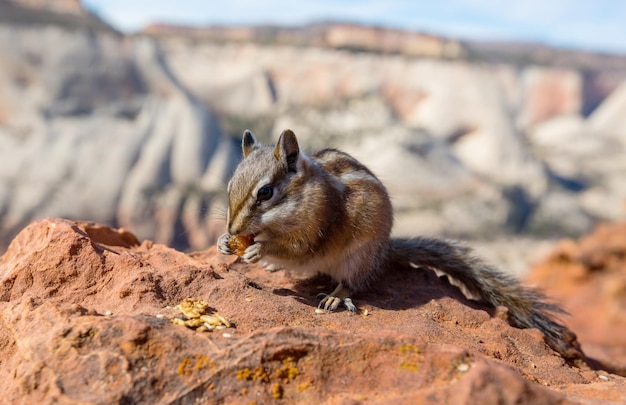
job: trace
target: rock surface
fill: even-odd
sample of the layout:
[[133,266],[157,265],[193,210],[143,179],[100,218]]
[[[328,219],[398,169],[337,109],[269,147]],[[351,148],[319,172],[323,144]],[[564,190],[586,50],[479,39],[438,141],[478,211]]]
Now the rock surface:
[[[332,287],[327,279],[306,279],[281,271],[270,273],[260,267],[238,264],[235,259],[218,254],[214,248],[189,255],[149,241],[141,242],[128,232],[91,223],[49,218],[30,225],[15,238],[0,262],[0,394],[10,403],[232,403],[420,403],[581,403],[620,403],[626,400],[625,378],[603,371],[569,365],[546,345],[537,331],[511,328],[506,321],[506,311],[485,307],[465,300],[457,290],[424,269],[390,274],[385,284],[353,298],[360,308],[359,316],[343,311],[331,314],[315,314],[315,295]],[[173,307],[188,297],[202,299],[234,325],[230,328],[201,333],[171,323],[166,319],[178,313]]]
[[530,274],[529,281],[545,287],[546,292],[557,299],[572,315],[563,319],[570,328],[576,331],[586,354],[599,360],[612,369],[624,375],[626,374],[626,223],[612,225],[606,224],[599,226],[594,232],[578,241],[568,240],[560,242],[546,260],[535,267]]

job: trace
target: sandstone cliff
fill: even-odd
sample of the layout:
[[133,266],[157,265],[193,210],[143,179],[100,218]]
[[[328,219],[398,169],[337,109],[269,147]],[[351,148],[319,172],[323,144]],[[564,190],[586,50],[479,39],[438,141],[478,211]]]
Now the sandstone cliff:
[[324,22],[291,27],[283,26],[201,26],[193,27],[160,23],[150,24],[141,31],[152,36],[164,37],[179,35],[204,41],[233,42],[292,45],[299,46],[314,46],[335,49],[344,49],[361,52],[372,52],[390,54],[399,54],[413,56],[457,59],[463,57],[465,53],[460,41],[446,37],[404,30],[345,23]]
[[[324,24],[282,29],[274,27],[200,28],[191,32],[183,27],[148,30],[153,36],[123,37],[73,1],[0,1],[0,7],[11,7],[12,13],[0,13],[0,246],[33,219],[51,215],[89,219],[131,228],[137,235],[185,249],[207,247],[224,227],[224,186],[239,154],[235,139],[248,127],[269,142],[288,126],[297,133],[306,149],[337,146],[356,156],[375,171],[389,188],[396,208],[396,234],[432,234],[471,238],[493,238],[516,234],[542,238],[582,234],[599,221],[625,218],[626,183],[623,175],[626,152],[622,109],[626,68],[620,57],[599,57],[581,65],[582,55],[542,50],[525,64],[495,57],[485,47],[421,34],[342,24]],[[552,64],[537,55],[552,55],[556,61]],[[443,52],[460,46],[457,56]],[[361,40],[360,50],[349,45]],[[511,52],[524,48],[509,46]]]
[[591,73],[581,71],[574,62],[545,66],[471,62],[467,60],[447,60],[330,49],[311,43],[307,46],[216,41],[183,33],[160,32],[158,37],[173,71],[198,97],[218,111],[228,131],[238,134],[247,126],[271,141],[285,128],[293,128],[308,148],[340,147],[368,164],[383,180],[391,192],[396,209],[396,232],[407,235],[422,233],[472,237],[508,233],[541,236],[576,235],[591,229],[598,219],[611,220],[625,218],[626,184],[622,174],[626,148],[618,139],[625,136],[619,116],[622,94],[617,84],[626,77],[626,70],[616,56],[610,71],[601,70],[601,64],[590,65]]
[[9,239],[33,219],[51,215],[90,219],[131,228],[139,235],[184,248],[189,246],[204,247],[215,238],[212,222],[224,217],[225,210],[215,197],[221,193],[239,154],[234,145],[224,136],[215,116],[187,90],[171,72],[156,43],[148,38],[128,39],[110,31],[68,28],[58,24],[28,24],[20,22],[0,22],[0,244],[5,246]]
[[84,8],[80,0],[0,0],[0,23],[7,23],[34,26],[51,25],[62,26],[68,30],[82,29],[111,32],[115,32],[114,28],[96,15]]

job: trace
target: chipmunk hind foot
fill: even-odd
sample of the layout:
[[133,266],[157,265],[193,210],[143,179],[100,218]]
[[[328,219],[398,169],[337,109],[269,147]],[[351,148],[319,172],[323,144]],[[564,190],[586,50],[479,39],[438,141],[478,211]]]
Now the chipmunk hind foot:
[[321,300],[318,305],[318,309],[322,309],[328,311],[334,311],[338,309],[340,305],[342,305],[351,312],[356,313],[357,309],[349,296],[351,295],[351,291],[340,282],[334,291],[329,294],[322,293],[317,295],[317,298]]

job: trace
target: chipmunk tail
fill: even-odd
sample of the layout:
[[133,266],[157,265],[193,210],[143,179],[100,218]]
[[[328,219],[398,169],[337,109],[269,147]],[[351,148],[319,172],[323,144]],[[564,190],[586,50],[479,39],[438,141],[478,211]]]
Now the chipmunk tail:
[[467,298],[487,303],[496,306],[505,306],[508,310],[509,321],[512,325],[519,328],[536,328],[543,332],[547,344],[567,360],[583,359],[584,355],[574,333],[556,320],[555,316],[567,313],[562,308],[551,302],[539,290],[521,285],[517,279],[501,272],[487,264],[475,255],[472,249],[453,241],[420,237],[407,239],[394,238],[390,242],[390,263],[409,264],[413,267],[427,267],[440,276],[446,276],[452,285],[456,285]]

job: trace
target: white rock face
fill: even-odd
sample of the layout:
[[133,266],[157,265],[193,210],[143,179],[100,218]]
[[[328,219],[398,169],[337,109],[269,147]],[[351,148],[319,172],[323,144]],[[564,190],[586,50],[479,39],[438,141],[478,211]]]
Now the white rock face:
[[619,86],[589,118],[589,126],[591,130],[602,133],[604,136],[613,138],[626,145],[626,81]]
[[127,227],[139,236],[182,247],[204,248],[214,236],[216,223],[209,215],[215,203],[224,214],[223,199],[216,200],[239,157],[235,146],[223,136],[215,117],[181,85],[169,70],[156,44],[150,39],[127,39],[106,32],[99,33],[40,26],[0,25],[0,242],[4,243],[22,227],[36,218],[55,216],[98,221]]
[[576,70],[476,63],[298,47],[245,44],[218,44],[171,37],[155,41],[148,38],[126,38],[103,32],[95,33],[58,27],[0,24],[0,246],[33,219],[53,215],[104,222],[129,228],[140,236],[184,248],[205,249],[225,227],[225,185],[239,157],[238,142],[224,136],[215,114],[226,119],[236,137],[247,127],[265,139],[275,139],[286,127],[294,130],[307,151],[334,146],[354,155],[379,175],[389,190],[396,210],[395,233],[409,236],[423,234],[470,238],[474,237],[497,238],[502,234],[573,235],[587,231],[596,221],[626,219],[626,84],[622,85],[588,117],[583,117],[585,78]]
[[574,69],[486,64],[350,52],[316,48],[192,42],[184,38],[166,37],[161,41],[168,61],[178,77],[201,98],[224,114],[245,118],[245,123],[261,117],[272,121],[270,136],[274,139],[286,128],[294,129],[306,149],[338,147],[354,155],[368,165],[387,185],[396,208],[396,232],[406,235],[421,233],[492,237],[503,232],[530,232],[541,235],[574,235],[590,228],[598,218],[614,220],[626,218],[622,180],[626,161],[622,130],[625,121],[620,93],[626,93],[626,86],[617,91],[588,119],[582,116],[585,83],[583,74]]

